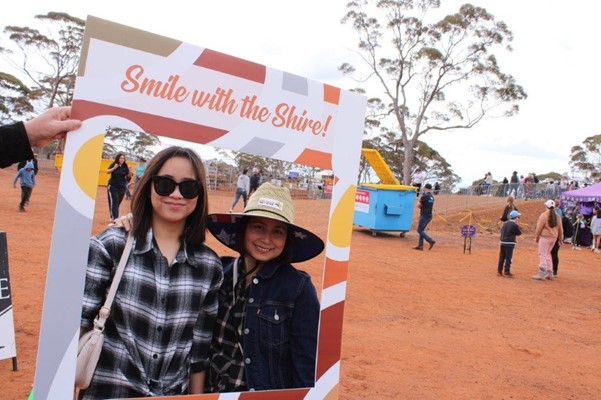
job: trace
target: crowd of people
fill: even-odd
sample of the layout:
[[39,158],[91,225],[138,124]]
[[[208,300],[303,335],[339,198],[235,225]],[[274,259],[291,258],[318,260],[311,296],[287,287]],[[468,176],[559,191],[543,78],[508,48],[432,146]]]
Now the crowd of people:
[[485,173],[484,177],[480,183],[474,187],[470,188],[470,192],[477,195],[482,195],[504,197],[510,195],[517,199],[524,199],[559,198],[561,194],[567,191],[575,190],[579,188],[579,184],[577,180],[570,180],[567,175],[562,175],[560,179],[556,180],[550,179],[540,180],[536,173],[529,173],[525,175],[518,175],[518,171],[513,171],[509,178],[505,177],[496,184],[490,171]]
[[[535,229],[535,237],[538,247],[539,260],[537,273],[531,278],[538,280],[550,280],[557,276],[559,264],[559,249],[564,245],[570,246],[574,250],[588,249],[595,253],[601,253],[601,204],[596,202],[570,202],[550,199],[544,202],[545,209],[538,217]],[[511,272],[511,263],[513,251],[516,245],[516,237],[522,234],[519,222],[521,215],[516,206],[514,197],[510,195],[500,217],[502,223],[500,235],[500,248],[497,272],[499,276],[514,276]]]

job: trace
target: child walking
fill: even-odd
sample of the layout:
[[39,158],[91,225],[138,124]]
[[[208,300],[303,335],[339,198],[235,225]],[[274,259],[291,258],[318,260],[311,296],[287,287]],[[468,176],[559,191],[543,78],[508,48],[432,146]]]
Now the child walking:
[[515,276],[511,273],[511,265],[513,253],[516,242],[516,236],[520,236],[522,232],[518,223],[519,217],[522,215],[516,210],[514,210],[509,213],[509,219],[503,223],[500,236],[500,249],[498,267],[498,276],[503,276],[503,271],[504,269],[504,276],[511,277]]
[[28,161],[23,168],[19,169],[14,179],[13,183],[13,187],[16,188],[16,183],[20,178],[21,192],[21,201],[19,205],[19,211],[24,213],[25,209],[25,205],[29,202],[31,196],[32,190],[35,185],[36,181],[35,180],[34,165],[32,161]]

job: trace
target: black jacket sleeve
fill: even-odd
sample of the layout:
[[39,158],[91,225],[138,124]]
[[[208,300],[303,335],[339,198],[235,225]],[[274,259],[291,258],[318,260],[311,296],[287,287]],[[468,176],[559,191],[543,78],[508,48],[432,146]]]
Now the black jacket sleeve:
[[24,160],[33,159],[33,153],[25,129],[23,122],[17,122],[15,124],[0,126],[0,168],[5,168],[19,161]]

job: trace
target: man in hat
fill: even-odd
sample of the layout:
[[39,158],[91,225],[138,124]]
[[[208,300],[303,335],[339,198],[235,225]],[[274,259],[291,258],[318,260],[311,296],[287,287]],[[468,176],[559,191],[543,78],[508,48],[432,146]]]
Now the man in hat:
[[426,227],[431,222],[434,201],[434,197],[431,192],[432,188],[431,184],[428,183],[423,186],[423,192],[417,205],[420,210],[420,215],[417,230],[419,237],[418,245],[412,249],[419,250],[423,250],[424,240],[430,244],[428,248],[430,251],[436,242],[425,232]]

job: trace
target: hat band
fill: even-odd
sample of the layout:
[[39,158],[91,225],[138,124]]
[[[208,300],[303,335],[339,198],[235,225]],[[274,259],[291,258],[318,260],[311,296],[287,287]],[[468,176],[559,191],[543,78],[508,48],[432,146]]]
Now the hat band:
[[281,214],[267,209],[261,208],[257,208],[253,209],[245,210],[243,213],[244,216],[252,216],[254,215],[249,212],[255,211],[259,211],[268,213],[279,217],[285,220],[285,222],[290,223],[291,223],[290,220]]

